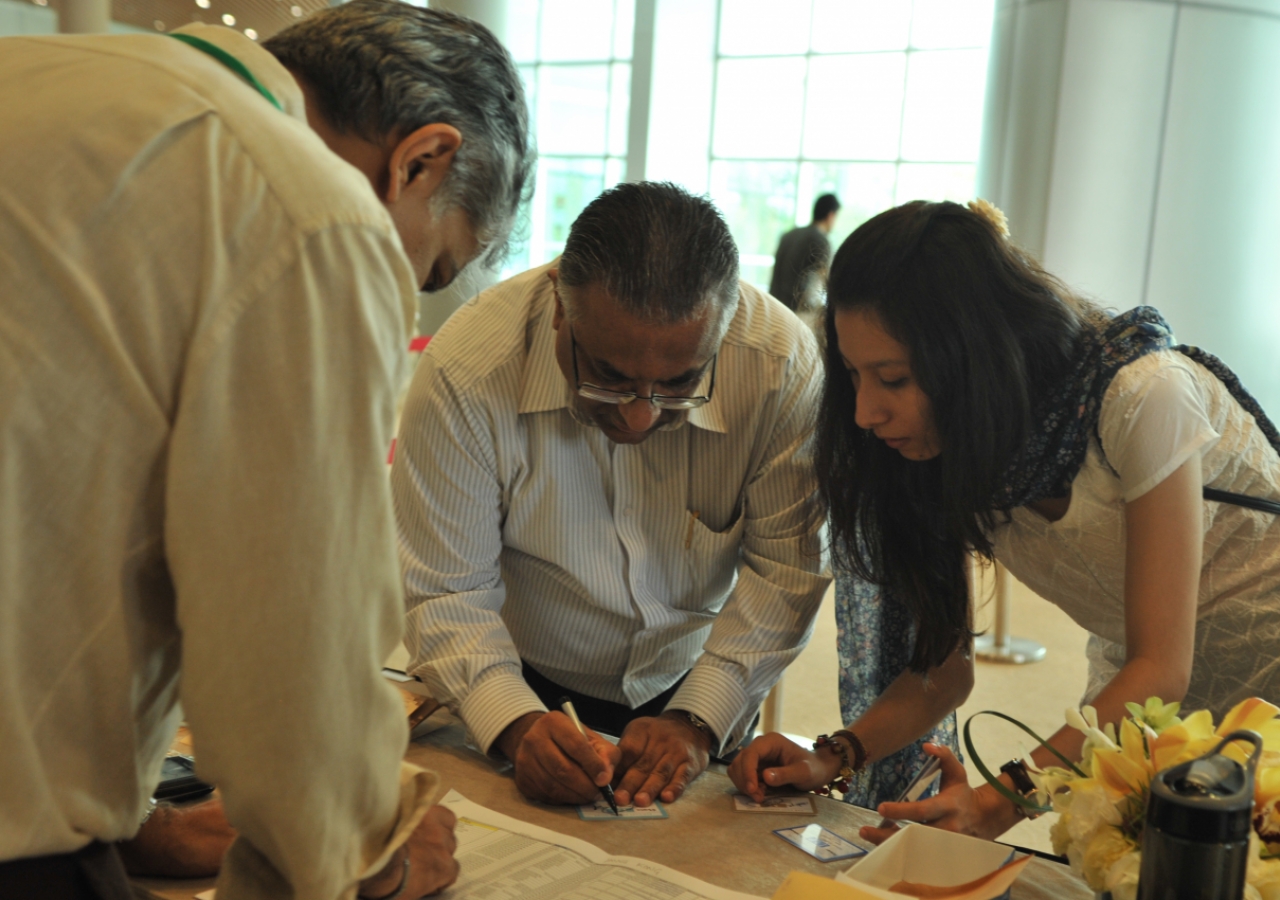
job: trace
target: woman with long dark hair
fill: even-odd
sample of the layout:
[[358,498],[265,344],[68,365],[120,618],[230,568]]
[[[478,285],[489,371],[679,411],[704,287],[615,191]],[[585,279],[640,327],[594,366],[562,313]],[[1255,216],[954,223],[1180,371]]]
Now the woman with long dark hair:
[[[1223,363],[1193,347],[1176,346],[1165,320],[1147,306],[1114,317],[1074,294],[1009,241],[1002,213],[979,200],[967,208],[953,203],[911,203],[880,214],[852,233],[835,256],[828,287],[826,385],[815,456],[837,564],[874,586],[909,616],[916,631],[908,671],[960,678],[953,660],[971,649],[971,604],[965,572],[969,553],[995,560],[1090,631],[1088,702],[1102,724],[1123,718],[1126,704],[1155,696],[1218,715],[1250,695],[1280,703],[1280,517],[1265,509],[1280,500],[1280,434]],[[767,735],[746,751],[731,771],[739,787],[750,792],[783,782],[809,788],[865,765],[886,743],[865,715],[808,754]],[[988,786],[970,790],[963,768],[948,750],[929,745],[944,767],[941,792],[916,804],[882,804],[881,813],[992,838],[1017,822],[1021,809]],[[1001,777],[1012,791],[1030,791],[1025,762],[1010,761]],[[1064,727],[1049,742],[1070,758],[1079,757],[1082,735]],[[1041,766],[1055,762],[1042,748],[1031,756]]]

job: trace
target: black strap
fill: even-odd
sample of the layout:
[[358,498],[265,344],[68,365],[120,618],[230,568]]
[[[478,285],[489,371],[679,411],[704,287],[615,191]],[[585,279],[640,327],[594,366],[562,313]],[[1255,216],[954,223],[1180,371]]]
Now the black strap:
[[1280,515],[1280,502],[1267,499],[1234,493],[1206,487],[1202,489],[1204,499],[1243,507],[1276,515]]

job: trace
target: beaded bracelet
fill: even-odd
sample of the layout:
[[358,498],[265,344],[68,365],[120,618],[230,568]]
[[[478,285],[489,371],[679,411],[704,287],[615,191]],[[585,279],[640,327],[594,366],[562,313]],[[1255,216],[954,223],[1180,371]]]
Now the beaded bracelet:
[[826,785],[816,788],[814,792],[821,795],[830,795],[833,790],[838,790],[843,793],[848,791],[851,779],[855,771],[850,757],[850,745],[837,737],[823,734],[818,736],[813,745],[815,753],[825,746],[840,756],[841,765],[836,777]]

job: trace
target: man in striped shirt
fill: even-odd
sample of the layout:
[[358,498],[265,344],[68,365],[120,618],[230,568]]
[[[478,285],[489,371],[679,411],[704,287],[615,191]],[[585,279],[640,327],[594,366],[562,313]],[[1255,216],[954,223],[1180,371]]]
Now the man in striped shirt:
[[[671,184],[623,184],[594,200],[574,223],[562,258],[490,289],[454,315],[434,339],[415,374],[402,422],[392,479],[405,581],[411,670],[464,719],[480,748],[511,759],[523,794],[548,802],[585,803],[612,780],[620,803],[675,800],[713,755],[732,751],[750,732],[760,701],[806,642],[823,589],[809,459],[810,427],[820,386],[818,349],[811,333],[783,305],[738,279],[737,249],[713,205]],[[585,739],[556,708],[564,695],[572,699],[588,726],[622,737],[617,748],[590,732]]]

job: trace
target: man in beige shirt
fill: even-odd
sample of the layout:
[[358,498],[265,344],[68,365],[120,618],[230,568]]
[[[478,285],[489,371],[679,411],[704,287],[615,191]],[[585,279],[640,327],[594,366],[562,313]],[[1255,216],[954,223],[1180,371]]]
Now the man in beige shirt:
[[400,701],[378,672],[402,632],[402,596],[385,462],[418,289],[443,286],[472,258],[500,250],[530,177],[527,113],[516,69],[492,35],[468,21],[387,0],[356,0],[314,16],[260,46],[227,28],[185,28],[193,43],[162,35],[8,38],[0,45],[0,402],[0,897],[118,897],[123,875],[109,845],[137,832],[176,726],[185,713],[196,741],[199,776],[218,785],[237,838],[223,863],[218,898],[420,897],[455,878],[451,814],[432,805],[435,777],[401,763],[407,735]]

